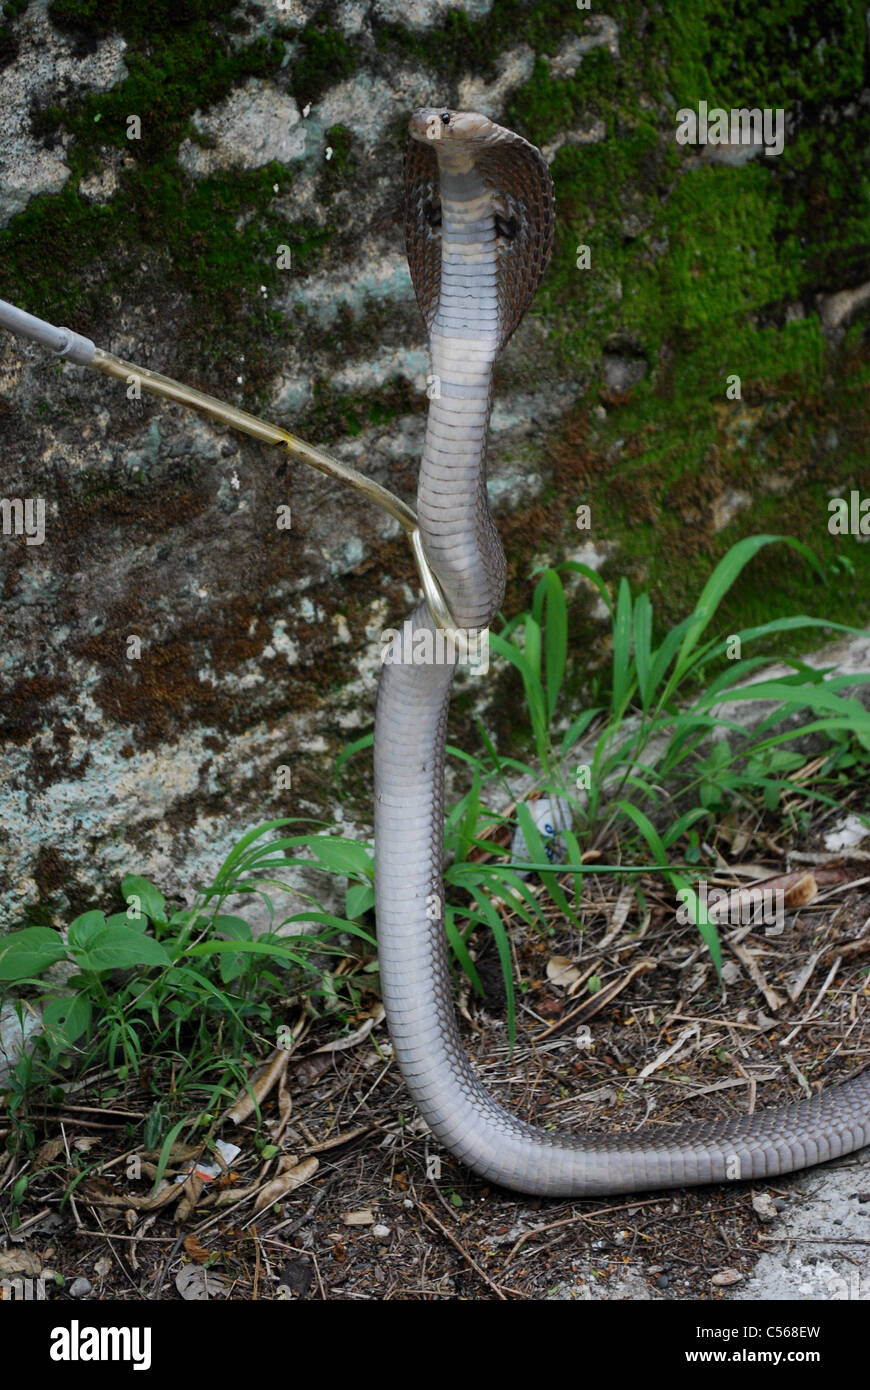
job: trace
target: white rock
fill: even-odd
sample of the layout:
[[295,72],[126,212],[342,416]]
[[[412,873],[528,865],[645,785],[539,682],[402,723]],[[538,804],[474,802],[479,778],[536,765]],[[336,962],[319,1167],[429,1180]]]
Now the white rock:
[[220,169],[257,169],[273,161],[285,163],[304,158],[306,151],[306,132],[297,102],[269,82],[251,78],[240,88],[234,90],[224,101],[205,113],[196,111],[191,119],[197,130],[215,141],[215,148],[205,149],[188,140],[183,141],[179,149],[179,163],[190,174],[201,178]]
[[864,821],[856,815],[849,815],[835,829],[825,835],[824,840],[825,848],[830,851],[836,851],[857,847],[870,833]]
[[0,78],[0,226],[5,226],[36,194],[61,192],[71,173],[64,159],[70,136],[63,134],[54,149],[48,149],[32,134],[30,122],[32,108],[58,101],[62,92],[79,101],[90,92],[107,90],[129,75],[122,59],[127,42],[117,33],[98,43],[93,51],[82,57],[74,55],[73,39],[53,28],[44,5],[31,5],[12,25],[20,47],[15,61],[7,66]]

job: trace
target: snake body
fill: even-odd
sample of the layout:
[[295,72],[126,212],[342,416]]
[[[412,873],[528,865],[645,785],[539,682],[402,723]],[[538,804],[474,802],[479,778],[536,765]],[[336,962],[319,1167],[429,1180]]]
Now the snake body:
[[[539,1195],[579,1197],[772,1176],[842,1155],[870,1143],[870,1071],[814,1097],[754,1115],[669,1128],[649,1127],[618,1136],[543,1131],[523,1121],[495,1102],[474,1076],[460,1040],[453,1010],[443,915],[443,782],[446,722],[453,672],[450,654],[442,663],[387,662],[382,666],[375,727],[375,893],[381,981],[395,1057],[419,1112],[446,1149],[483,1178],[516,1190]],[[406,161],[405,234],[412,280],[428,330],[434,382],[418,488],[418,519],[425,556],[436,576],[457,626],[475,632],[492,622],[504,594],[505,558],[486,502],[485,457],[494,360],[530,304],[548,260],[553,237],[554,205],[550,173],[540,152],[520,137],[477,114],[425,109],[413,115]],[[413,645],[434,639],[435,625],[425,603],[410,618]]]

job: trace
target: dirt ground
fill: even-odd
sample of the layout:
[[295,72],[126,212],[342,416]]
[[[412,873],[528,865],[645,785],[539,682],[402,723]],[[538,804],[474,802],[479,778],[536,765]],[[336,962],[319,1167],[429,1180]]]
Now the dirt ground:
[[[720,1300],[735,1293],[769,1245],[766,1222],[799,1198],[790,1179],[571,1203],[528,1199],[481,1183],[441,1150],[417,1119],[391,1055],[381,1008],[373,997],[350,1040],[322,1019],[289,1052],[277,1053],[262,1089],[263,1129],[278,1152],[265,1162],[255,1145],[255,1116],[216,1131],[240,1150],[214,1182],[176,1181],[200,1150],[174,1150],[163,1190],[153,1197],[156,1154],[142,1154],[143,1124],[151,1099],[135,1083],[103,1105],[100,1078],[90,1078],[43,1115],[41,1145],[30,1159],[0,1158],[0,1276],[38,1279],[52,1300],[220,1299],[475,1300],[612,1297]],[[531,933],[503,907],[512,932],[518,993],[518,1039],[509,1054],[500,971],[493,947],[482,945],[477,964],[488,994],[484,1004],[467,988],[461,995],[463,1037],[486,1087],[524,1118],[548,1127],[614,1131],[766,1108],[848,1078],[870,1062],[870,854],[785,853],[771,839],[743,876],[814,875],[815,895],[807,906],[786,912],[781,934],[759,925],[722,925],[723,975],[721,984],[695,928],[675,921],[673,901],[652,878],[643,881],[644,909],[631,889],[585,878],[582,941],[553,913],[551,934]],[[855,1220],[868,1224],[870,1193],[855,1189]],[[29,1180],[12,1230],[12,1194],[23,1175]],[[256,1212],[257,1193],[273,1178],[279,1182]]]

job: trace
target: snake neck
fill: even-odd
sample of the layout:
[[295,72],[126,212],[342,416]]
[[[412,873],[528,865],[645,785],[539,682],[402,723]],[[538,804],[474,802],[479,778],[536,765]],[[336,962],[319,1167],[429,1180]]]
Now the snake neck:
[[455,161],[444,159],[440,168],[441,218],[441,278],[439,304],[430,332],[431,373],[430,404],[417,498],[420,532],[426,555],[440,583],[457,626],[473,631],[489,625],[499,608],[504,592],[505,563],[503,551],[489,512],[486,490],[486,442],[492,398],[492,368],[498,348],[497,236],[492,195],[474,166],[457,168]]

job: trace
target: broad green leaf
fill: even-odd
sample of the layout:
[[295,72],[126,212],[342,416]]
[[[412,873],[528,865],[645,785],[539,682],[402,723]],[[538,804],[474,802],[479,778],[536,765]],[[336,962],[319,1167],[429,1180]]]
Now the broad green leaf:
[[347,917],[351,920],[356,920],[373,907],[375,899],[373,886],[368,883],[365,884],[351,884],[347,889],[345,909]]
[[107,923],[103,911],[94,910],[82,914],[71,922],[68,931],[68,943],[69,949],[75,951],[86,950],[90,942],[106,930]]
[[531,615],[527,614],[524,625],[524,654],[530,668],[538,682],[540,682],[541,674],[542,633],[540,624]]
[[219,914],[214,917],[213,924],[214,931],[223,932],[230,940],[250,940],[252,936],[252,931],[249,923],[243,919],[233,915]]
[[222,953],[219,958],[219,972],[221,980],[224,984],[228,984],[243,974],[247,968],[248,963],[242,953],[236,952]]
[[104,933],[93,941],[86,950],[72,952],[80,969],[98,972],[111,969],[129,969],[138,965],[159,966],[169,966],[172,962],[165,948],[153,938],[127,927],[107,927]]
[[90,1027],[92,1011],[91,999],[86,994],[80,993],[66,997],[53,998],[45,1006],[43,1012],[43,1025],[53,1042],[56,1038],[60,1046],[55,1050],[60,1050],[76,1041]]
[[138,899],[140,910],[153,921],[165,922],[167,918],[166,903],[164,896],[150,881],[137,875],[128,875],[122,880],[121,891],[123,898],[129,903],[130,899],[134,897]]
[[40,927],[30,927],[0,938],[0,980],[17,980],[37,975],[67,955],[66,946],[58,933],[48,928]]
[[[148,932],[148,919],[144,913],[129,918],[126,912],[120,912],[111,915],[105,919],[104,925],[108,927],[119,927],[142,933]],[[175,924],[181,919],[178,915],[174,914]]]
[[310,849],[328,868],[344,874],[359,873],[369,878],[373,876],[372,856],[370,850],[358,841],[336,837],[319,836],[310,840]]

